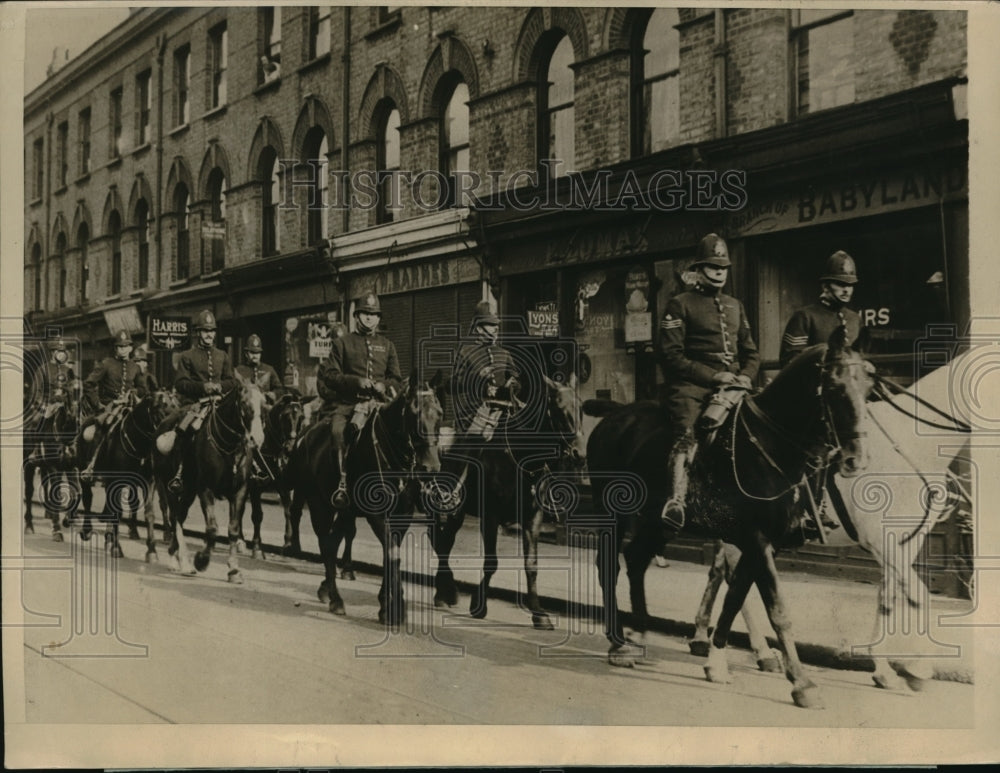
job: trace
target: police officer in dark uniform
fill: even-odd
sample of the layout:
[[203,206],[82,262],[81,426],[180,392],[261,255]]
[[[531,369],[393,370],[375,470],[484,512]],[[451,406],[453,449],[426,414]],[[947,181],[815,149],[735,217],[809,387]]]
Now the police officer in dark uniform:
[[669,461],[672,481],[672,493],[663,509],[662,518],[670,527],[679,528],[683,525],[689,466],[697,449],[694,427],[707,397],[717,388],[732,385],[750,389],[758,371],[760,359],[742,302],[722,292],[731,263],[725,241],[712,232],[699,242],[696,262],[690,267],[696,270],[697,282],[694,288],[670,298],[661,325],[661,363],[666,383],[666,405],[671,416],[674,442]]
[[[176,367],[174,388],[180,397],[181,407],[166,418],[160,426],[160,434],[157,440],[157,447],[160,453],[167,454],[172,450],[177,433],[186,434],[190,427],[204,417],[202,399],[230,391],[237,386],[232,366],[227,352],[214,346],[217,328],[216,321],[210,309],[199,312],[194,327],[196,338],[191,347],[180,354]],[[182,489],[182,462],[168,485],[173,493]]]
[[146,344],[140,344],[133,352],[132,356],[138,369],[137,373],[134,380],[134,387],[136,392],[136,396],[141,399],[151,394],[160,388],[154,375],[148,371],[149,359],[149,353]]
[[782,340],[779,358],[781,367],[785,366],[798,354],[809,346],[827,343],[831,335],[838,326],[845,325],[847,330],[847,345],[853,345],[863,337],[864,330],[860,315],[845,305],[850,302],[858,280],[854,259],[844,251],[836,251],[827,260],[824,274],[820,277],[821,291],[819,302],[797,310],[787,323]]
[[[520,387],[519,374],[511,354],[499,342],[500,321],[487,302],[483,301],[477,305],[470,332],[475,339],[460,346],[450,384],[456,419],[456,438],[444,465],[444,470],[455,473],[462,481],[467,473],[467,456],[478,458],[486,450],[500,422],[517,409]],[[515,532],[520,527],[515,516],[501,525],[506,532]]]
[[84,398],[90,410],[98,415],[87,417],[81,429],[81,437],[87,443],[98,441],[88,464],[81,473],[84,480],[91,478],[108,429],[119,419],[133,395],[138,366],[129,358],[132,351],[132,340],[126,331],[119,331],[114,340],[115,356],[103,359],[88,376],[83,385]]
[[247,363],[236,367],[236,372],[247,382],[256,385],[264,394],[269,403],[273,403],[284,391],[284,386],[276,371],[271,365],[262,362],[262,343],[258,334],[250,334],[247,339],[244,354]]
[[[44,398],[50,407],[54,404],[71,402],[75,391],[79,390],[80,384],[72,368],[68,363],[68,350],[64,341],[60,338],[51,343],[51,359],[46,365],[47,392]],[[49,415],[48,406],[45,415]]]
[[330,414],[334,449],[337,455],[340,478],[336,499],[346,504],[347,479],[344,463],[346,450],[345,431],[349,420],[356,426],[364,420],[361,415],[351,421],[356,412],[360,414],[372,398],[391,399],[401,390],[402,379],[397,354],[393,342],[377,332],[382,313],[378,297],[370,292],[355,304],[354,315],[356,330],[333,340],[329,357],[319,365],[317,376],[317,389],[321,395],[325,395],[326,411]]

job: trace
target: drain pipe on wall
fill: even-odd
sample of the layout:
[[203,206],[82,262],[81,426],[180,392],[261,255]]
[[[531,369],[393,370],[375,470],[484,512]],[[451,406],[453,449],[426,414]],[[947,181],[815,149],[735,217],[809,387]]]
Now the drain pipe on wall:
[[713,51],[715,75],[715,105],[716,109],[715,132],[716,139],[727,137],[728,129],[726,102],[727,93],[726,76],[727,43],[726,36],[725,9],[716,9],[714,13],[715,33],[715,43]]
[[[343,8],[342,51],[341,58],[342,66],[341,168],[343,172],[340,182],[341,192],[340,202],[342,209],[342,234],[348,233],[350,226],[350,212],[349,185],[350,171],[349,154],[350,132],[350,117],[351,51],[350,47],[351,37],[351,7],[346,4]],[[349,323],[347,315],[347,298],[341,297],[341,321]],[[331,250],[330,260],[335,260]]]

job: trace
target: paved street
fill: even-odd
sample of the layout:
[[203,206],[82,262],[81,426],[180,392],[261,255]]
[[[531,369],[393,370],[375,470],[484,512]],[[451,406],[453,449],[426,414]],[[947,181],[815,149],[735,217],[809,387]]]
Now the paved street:
[[[206,573],[190,578],[172,572],[162,545],[159,565],[143,563],[144,542],[122,540],[126,558],[117,562],[117,639],[91,634],[70,636],[71,629],[99,631],[108,608],[100,591],[107,559],[100,540],[53,543],[43,522],[36,520],[37,534],[24,537],[26,564],[46,571],[24,571],[22,599],[32,621],[49,625],[24,629],[26,722],[148,723],[441,724],[761,725],[772,726],[955,728],[972,725],[974,688],[967,684],[933,681],[922,694],[875,690],[867,672],[807,667],[824,694],[826,710],[808,711],[794,707],[784,675],[759,673],[748,651],[732,649],[733,684],[715,685],[704,680],[702,659],[689,655],[683,638],[651,633],[646,660],[631,670],[611,669],[605,661],[606,641],[595,626],[555,616],[556,631],[534,631],[529,616],[504,599],[491,601],[487,621],[467,617],[467,594],[453,611],[434,610],[425,586],[407,585],[410,629],[389,637],[377,620],[377,577],[366,574],[340,585],[349,616],[337,619],[315,597],[321,571],[317,564],[301,560],[240,560],[247,582],[238,586],[226,582],[226,545],[219,546]],[[424,573],[433,563],[423,536],[404,549],[404,568]],[[679,586],[703,584],[705,566],[676,565],[649,571],[677,577]],[[376,561],[375,542],[366,523],[360,522],[355,558]],[[139,657],[42,657],[43,646],[61,644],[45,654],[112,653]],[[278,508],[267,506],[267,536],[276,538],[281,525]],[[474,558],[459,562],[458,579],[476,579]],[[500,553],[512,557],[518,541],[503,536]],[[315,550],[315,541],[305,523],[304,549]],[[519,573],[513,568],[498,575],[516,583]],[[545,554],[565,554],[566,548],[546,545]],[[863,628],[867,634],[874,608],[871,601]],[[875,589],[854,583],[869,599]],[[201,526],[200,514],[192,511],[191,526]]]

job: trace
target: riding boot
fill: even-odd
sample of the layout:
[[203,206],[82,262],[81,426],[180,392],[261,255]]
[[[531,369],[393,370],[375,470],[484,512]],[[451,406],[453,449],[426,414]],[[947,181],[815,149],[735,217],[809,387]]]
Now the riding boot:
[[82,482],[89,483],[93,481],[94,475],[94,470],[100,453],[103,447],[104,437],[102,437],[94,451],[87,466],[80,472],[80,478]]
[[331,496],[331,504],[336,508],[341,508],[346,507],[349,503],[349,497],[347,487],[346,456],[347,456],[346,449],[342,448],[337,448],[337,456],[339,475],[339,480],[337,488]]
[[668,465],[672,481],[671,495],[665,504],[661,512],[661,520],[670,528],[678,531],[683,528],[685,521],[685,507],[688,485],[688,474],[691,452],[691,441],[683,437],[672,449]]

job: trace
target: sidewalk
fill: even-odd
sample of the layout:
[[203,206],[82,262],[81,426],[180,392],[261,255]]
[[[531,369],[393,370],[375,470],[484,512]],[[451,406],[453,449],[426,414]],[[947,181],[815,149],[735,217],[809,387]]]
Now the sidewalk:
[[[793,621],[793,630],[802,662],[823,667],[873,671],[872,660],[863,650],[853,657],[850,650],[872,644],[876,616],[877,584],[783,570],[782,579]],[[689,637],[694,631],[693,621],[707,581],[708,565],[670,558],[668,567],[661,568],[652,562],[646,574],[646,590],[652,629],[673,636]],[[541,543],[539,549],[538,591],[545,609],[563,615],[572,588],[577,610],[601,604],[594,549]],[[973,636],[971,628],[941,625],[939,617],[964,615],[972,610],[972,601],[929,595],[929,620],[898,621],[897,625],[930,632],[923,642],[935,656],[935,678],[972,683],[973,679]],[[456,611],[467,610],[470,592],[479,580],[482,564],[478,518],[467,518],[457,537],[451,563],[461,593]],[[516,603],[518,593],[525,588],[521,538],[500,534],[498,544],[500,566],[491,583],[491,597],[503,603]],[[410,528],[401,551],[405,581],[428,584],[427,595],[432,597],[436,561],[423,528]],[[381,573],[381,549],[367,522],[359,518],[353,553],[356,571]],[[280,507],[269,505],[266,497],[262,537],[269,557],[279,554],[283,538],[283,522]],[[306,514],[301,523],[302,548],[307,559],[319,561],[318,547]],[[773,645],[777,646],[756,587],[747,600]],[[743,616],[737,616],[730,641],[733,646],[749,648]],[[620,609],[630,610],[627,582],[623,564],[617,587]],[[898,656],[908,653],[909,649],[887,649],[888,641],[879,652]],[[724,584],[714,607],[717,616],[726,589]],[[243,525],[248,534],[251,527],[248,512]]]

